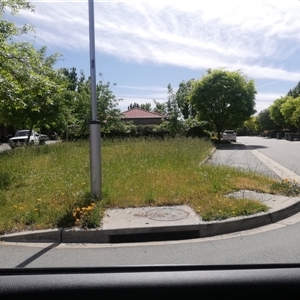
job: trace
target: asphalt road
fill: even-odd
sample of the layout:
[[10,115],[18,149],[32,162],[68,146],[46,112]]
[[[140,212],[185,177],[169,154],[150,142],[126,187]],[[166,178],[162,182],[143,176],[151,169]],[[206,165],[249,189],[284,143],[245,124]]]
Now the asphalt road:
[[[99,245],[69,244],[32,244],[28,245],[4,243],[0,244],[0,268],[29,267],[86,267],[128,265],[192,264],[204,265],[229,264],[295,263],[300,261],[300,213],[278,223],[243,232],[209,238],[178,241],[125,244],[103,244]],[[259,172],[265,172],[271,176],[280,177],[275,173],[269,170],[250,149],[255,149],[274,160],[280,162],[287,168],[291,168],[294,173],[299,174],[300,168],[298,157],[300,142],[290,142],[283,140],[270,140],[262,138],[240,137],[236,146],[224,148],[216,151],[211,160],[212,164],[224,162],[233,166],[254,169]],[[246,148],[238,142],[242,142],[252,147]]]
[[25,267],[30,268],[61,267],[89,267],[135,265],[155,265],[190,264],[205,265],[283,263],[298,263],[300,259],[300,213],[290,218],[275,224],[248,231],[211,238],[199,239],[184,241],[126,244],[78,245],[63,244],[25,245],[4,243],[0,245],[0,268],[6,268]]
[[283,139],[273,139],[257,137],[238,137],[238,141],[250,146],[253,149],[255,149],[285,167],[299,175],[300,175],[300,141],[287,141]]
[[209,163],[225,165],[250,170],[267,175],[268,176],[277,179],[283,179],[287,178],[294,179],[300,182],[300,142],[296,141],[292,142],[284,140],[270,139],[258,137],[238,137],[237,142],[230,145],[221,145],[213,156],[209,161]]

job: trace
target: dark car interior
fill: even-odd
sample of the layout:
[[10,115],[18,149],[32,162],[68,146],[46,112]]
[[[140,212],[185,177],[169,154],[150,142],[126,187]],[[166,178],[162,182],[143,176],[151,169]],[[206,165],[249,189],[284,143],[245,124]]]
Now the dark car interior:
[[216,297],[223,299],[259,297],[282,299],[297,298],[299,294],[300,280],[300,265],[246,265],[224,266],[152,266],[130,267],[86,268],[39,269],[2,269],[0,277],[0,299],[18,298],[26,296],[41,299],[57,297],[63,297],[73,299],[94,299],[92,298],[97,299],[115,299],[131,297],[161,299],[175,298],[188,299],[204,299]]

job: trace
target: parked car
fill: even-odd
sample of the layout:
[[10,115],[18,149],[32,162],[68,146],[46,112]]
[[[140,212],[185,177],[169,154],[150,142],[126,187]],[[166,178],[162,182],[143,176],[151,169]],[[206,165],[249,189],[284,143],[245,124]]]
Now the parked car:
[[56,132],[52,131],[51,130],[48,134],[50,140],[57,140],[58,138],[58,136]]
[[222,135],[222,140],[227,140],[236,142],[236,134],[234,130],[225,130]]
[[[28,139],[29,130],[21,130],[16,132],[15,136],[9,139],[9,145],[12,149],[13,148],[20,146],[24,146],[26,145],[27,137]],[[32,130],[31,135],[29,139],[29,144],[32,145],[36,145],[43,144],[45,141],[46,140],[45,135],[41,135],[37,132]]]

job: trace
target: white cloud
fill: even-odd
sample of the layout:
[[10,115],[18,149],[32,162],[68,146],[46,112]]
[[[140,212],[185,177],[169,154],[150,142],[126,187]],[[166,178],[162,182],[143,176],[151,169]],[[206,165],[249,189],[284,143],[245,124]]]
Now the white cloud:
[[[234,70],[240,69],[251,78],[264,78],[293,81],[300,80],[300,65],[297,71],[291,71],[284,67],[286,60],[299,51],[300,39],[299,21],[300,7],[300,2],[295,0],[277,1],[260,1],[256,0],[248,1],[217,0],[203,1],[178,1],[153,1],[149,2],[127,1],[95,1],[95,26],[97,51],[111,55],[126,61],[145,62],[160,64],[173,65],[194,69],[202,69],[224,67]],[[36,14],[25,12],[23,17],[36,28],[39,43],[79,51],[86,50],[88,46],[89,35],[88,26],[88,1],[36,1]],[[276,61],[280,59],[280,67]]]

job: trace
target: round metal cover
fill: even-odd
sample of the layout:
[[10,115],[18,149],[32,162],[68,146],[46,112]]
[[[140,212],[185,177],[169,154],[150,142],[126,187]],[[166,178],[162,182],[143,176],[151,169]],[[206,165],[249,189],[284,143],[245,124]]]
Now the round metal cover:
[[161,221],[174,221],[181,220],[188,217],[189,213],[181,209],[175,208],[169,207],[171,208],[160,208],[154,209],[148,212],[146,216],[150,219],[152,220]]

